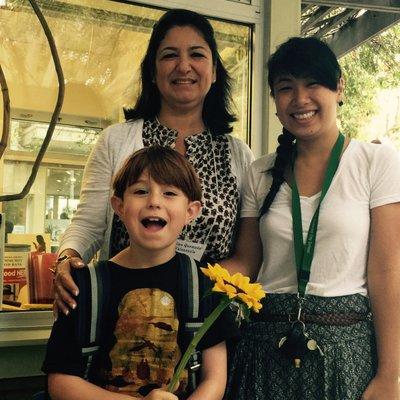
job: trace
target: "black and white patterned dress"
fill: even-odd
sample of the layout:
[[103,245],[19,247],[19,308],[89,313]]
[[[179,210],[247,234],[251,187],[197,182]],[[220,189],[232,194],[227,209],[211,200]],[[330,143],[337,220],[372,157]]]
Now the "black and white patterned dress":
[[[263,322],[262,317],[243,326],[242,335],[230,359],[227,389],[224,400],[359,400],[376,373],[378,360],[373,324],[370,313],[369,298],[360,294],[329,297],[306,295],[303,305],[303,313],[311,315],[346,315],[356,314],[365,316],[365,320],[349,325],[334,325],[314,323],[306,323],[305,330],[323,349],[323,356],[317,351],[306,352],[302,359],[300,368],[295,368],[293,360],[282,354],[278,348],[279,340],[293,328],[293,322]],[[264,300],[262,313],[278,316],[296,312],[298,302],[297,295],[269,293]]]
[[[194,242],[207,244],[203,259],[217,261],[227,257],[232,249],[232,242],[237,215],[240,196],[237,180],[232,172],[231,163],[231,155],[228,138],[224,135],[214,136],[207,130],[199,134],[189,136],[185,139],[186,151],[186,157],[193,166],[200,178],[203,192],[202,202],[203,206],[201,214],[189,225],[185,227],[180,238]],[[152,121],[146,120],[143,126],[143,142],[145,147],[157,144],[174,148],[178,132],[163,126],[156,119]],[[123,224],[115,214],[113,222],[110,244],[110,258],[129,245],[129,237]]]

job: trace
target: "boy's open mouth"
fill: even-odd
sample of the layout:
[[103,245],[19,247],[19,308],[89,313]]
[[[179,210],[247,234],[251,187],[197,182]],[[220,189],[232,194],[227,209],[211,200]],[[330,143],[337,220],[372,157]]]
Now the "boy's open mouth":
[[141,222],[144,227],[148,229],[160,229],[164,227],[167,223],[164,219],[157,217],[146,217],[148,218],[144,218]]

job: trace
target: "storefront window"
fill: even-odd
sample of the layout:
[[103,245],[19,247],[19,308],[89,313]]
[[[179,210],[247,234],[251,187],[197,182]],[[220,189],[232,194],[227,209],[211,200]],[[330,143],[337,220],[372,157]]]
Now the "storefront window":
[[[153,26],[165,11],[149,7],[106,0],[71,0],[65,1],[43,0],[40,5],[54,36],[64,73],[66,86],[65,98],[59,121],[35,182],[28,196],[22,200],[3,203],[2,211],[13,236],[18,235],[42,235],[50,242],[49,251],[55,252],[61,235],[72,219],[78,203],[84,166],[90,151],[96,141],[101,130],[111,124],[123,121],[123,108],[133,106],[138,92],[139,69]],[[6,7],[0,8],[0,58],[9,88],[12,108],[12,122],[9,143],[1,164],[2,184],[2,194],[20,193],[28,178],[36,155],[45,136],[57,95],[57,80],[47,42],[37,19],[28,2],[19,0],[8,0]],[[232,79],[232,95],[238,120],[234,125],[234,134],[246,141],[249,135],[251,48],[252,27],[248,25],[211,19],[215,31],[221,57]]]

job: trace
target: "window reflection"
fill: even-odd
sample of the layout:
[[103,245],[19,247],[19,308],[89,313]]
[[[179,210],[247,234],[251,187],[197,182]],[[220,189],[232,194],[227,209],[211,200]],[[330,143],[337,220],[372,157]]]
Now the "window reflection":
[[[106,0],[41,0],[40,6],[51,28],[57,45],[66,83],[65,99],[58,124],[31,191],[23,200],[3,203],[2,209],[6,219],[7,232],[31,245],[33,240],[27,238],[43,235],[50,245],[46,247],[55,252],[61,235],[72,219],[78,203],[84,166],[91,149],[96,141],[101,130],[110,124],[123,121],[123,107],[133,107],[137,96],[140,64],[149,40],[152,27],[165,11],[146,6]],[[4,155],[1,172],[3,176],[1,189],[3,194],[19,193],[29,177],[34,160],[46,134],[57,93],[57,81],[47,42],[38,21],[27,1],[7,0],[7,7],[0,8],[0,57],[9,88],[12,108],[12,120],[9,144]],[[209,19],[215,30],[215,34],[222,60],[232,78],[232,95],[238,120],[234,125],[233,134],[246,141],[249,135],[251,50],[252,27],[248,25]],[[15,297],[12,287],[6,287],[5,296]]]
[[[61,235],[70,222],[78,205],[83,173],[83,166],[70,167],[60,164],[56,166],[46,163],[39,168],[35,183],[26,199],[4,203],[3,210],[9,223],[13,225],[12,233],[24,234],[45,232],[50,234],[52,249],[56,252],[56,247]],[[68,155],[77,153],[88,154],[97,139],[100,130],[66,126],[58,126],[55,133],[55,139],[48,151],[63,154],[63,158],[67,161]],[[46,124],[21,121],[13,121],[12,126],[10,151],[20,156],[29,150],[37,150],[35,146],[35,138],[45,135],[47,128]],[[26,162],[7,160],[4,165],[4,178],[3,193],[18,193],[28,179],[32,166],[32,162]]]
[[47,168],[46,187],[45,212],[45,232],[50,234],[52,247],[56,247],[61,235],[69,224],[76,210],[79,200],[79,195],[81,186],[83,170],[79,169],[51,168]]
[[[128,107],[134,104],[138,88],[138,78],[141,60],[145,52],[152,28],[164,11],[149,7],[104,0],[73,0],[65,1],[43,0],[40,5],[51,28],[57,44],[66,82],[66,89],[61,121],[72,118],[82,126],[86,126],[84,121],[93,120],[102,127],[122,119],[122,107]],[[8,7],[0,9],[0,37],[4,38],[0,51],[0,57],[9,85],[13,108],[27,115],[35,115],[39,113],[48,113],[52,110],[56,93],[56,79],[47,43],[40,26],[28,3],[17,0],[7,0]],[[252,28],[247,25],[210,19],[224,64],[233,79],[233,98],[239,119],[234,128],[234,134],[246,140],[248,132],[250,61],[251,41]]]
[[[82,155],[88,155],[93,145],[96,141],[101,129],[63,125],[58,124],[55,128],[51,141],[47,150],[50,153],[56,153]],[[48,127],[48,123],[19,120],[11,120],[11,127],[10,144],[9,149],[12,151],[26,151],[36,155],[39,150],[46,135]]]

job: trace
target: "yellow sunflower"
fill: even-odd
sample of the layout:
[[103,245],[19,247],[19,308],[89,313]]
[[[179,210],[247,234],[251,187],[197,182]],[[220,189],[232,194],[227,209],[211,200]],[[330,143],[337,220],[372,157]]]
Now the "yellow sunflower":
[[206,268],[200,268],[202,271],[204,275],[205,275],[213,281],[216,282],[218,278],[229,279],[230,279],[230,275],[228,271],[217,263],[214,266],[208,263]]
[[260,301],[266,294],[259,283],[251,283],[249,278],[237,272],[232,277],[227,270],[218,264],[212,265],[208,264],[207,268],[201,268],[202,272],[215,283],[212,291],[224,294],[215,309],[205,318],[203,323],[194,336],[179,363],[168,387],[169,392],[173,392],[179,380],[181,374],[187,364],[190,357],[199,342],[210,327],[224,310],[233,303],[238,309],[237,319],[247,318],[251,310],[258,313],[262,306]]
[[255,312],[259,312],[262,307],[260,300],[265,297],[265,292],[259,283],[250,283],[250,278],[239,273],[235,273],[232,277],[227,270],[218,264],[212,265],[208,264],[207,268],[201,268],[202,272],[213,281],[216,282],[212,290],[215,292],[223,293],[227,295],[230,300],[236,300],[244,303],[247,307]]

